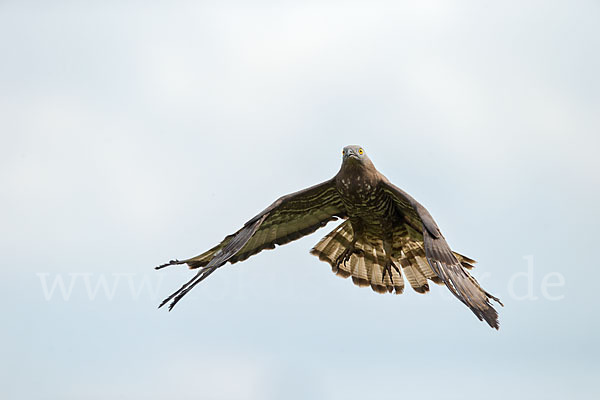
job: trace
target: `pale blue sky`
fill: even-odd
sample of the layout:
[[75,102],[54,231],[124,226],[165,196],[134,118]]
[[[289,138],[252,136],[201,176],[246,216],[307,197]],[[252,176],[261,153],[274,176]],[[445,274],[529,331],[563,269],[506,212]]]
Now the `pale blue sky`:
[[[26,399],[312,399],[423,398],[468,399],[599,398],[598,260],[600,109],[600,5],[595,1],[552,2],[408,1],[283,2],[1,1],[0,6],[0,248],[3,277],[0,286],[5,322],[0,332],[0,397]],[[279,196],[324,180],[337,173],[343,145],[361,143],[381,172],[429,208],[453,248],[480,261],[473,274],[506,304],[500,311],[501,331],[492,331],[441,286],[427,294],[379,295],[332,275],[328,266],[307,252],[334,224],[298,241],[217,271],[169,313],[155,306],[191,275],[185,268],[156,272],[151,268],[170,259],[196,255],[218,242]]]

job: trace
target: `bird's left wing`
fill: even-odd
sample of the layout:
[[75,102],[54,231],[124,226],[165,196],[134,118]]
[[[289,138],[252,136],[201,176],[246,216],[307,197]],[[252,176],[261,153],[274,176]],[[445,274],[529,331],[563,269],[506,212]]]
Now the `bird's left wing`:
[[450,248],[435,221],[426,208],[405,192],[385,179],[382,183],[382,187],[392,199],[396,208],[402,215],[406,223],[419,231],[422,231],[425,254],[430,267],[437,276],[459,300],[465,304],[480,320],[484,320],[492,327],[498,330],[499,326],[497,312],[490,303],[490,298],[502,305],[501,301],[484,290],[465,268],[472,267],[471,259],[458,255],[462,260],[458,259],[456,254]]
[[173,308],[175,304],[197,284],[203,280],[218,268],[228,262],[233,263],[244,260],[253,255],[265,249],[273,249],[277,245],[282,245],[311,233],[333,220],[346,217],[346,211],[335,185],[335,180],[331,179],[327,181],[297,192],[281,197],[263,211],[251,219],[239,231],[225,237],[223,241],[216,246],[202,254],[186,260],[174,260],[155,268],[159,269],[171,265],[188,264],[191,269],[201,268],[197,274],[177,291],[163,301],[159,307],[172,300],[169,309]]

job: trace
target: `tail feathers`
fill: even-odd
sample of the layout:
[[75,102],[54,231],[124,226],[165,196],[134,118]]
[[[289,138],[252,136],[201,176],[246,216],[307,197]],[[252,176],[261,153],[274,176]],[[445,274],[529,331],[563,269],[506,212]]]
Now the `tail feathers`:
[[403,266],[403,270],[405,273],[407,279],[414,290],[419,293],[425,293],[429,291],[429,286],[425,277],[418,268],[411,265],[406,265],[408,266]]
[[[436,275],[427,262],[424,249],[421,242],[413,241],[405,239],[407,240],[402,240],[402,244],[400,246],[400,254],[395,254],[399,259],[408,280],[414,290],[419,293],[425,293],[429,291],[428,279],[438,283],[440,282]],[[398,243],[396,243],[396,252],[398,252]]]
[[[432,265],[429,261],[425,249],[424,243],[403,235],[395,236],[399,239],[393,244],[392,260],[402,269],[391,268],[391,274],[385,273],[386,257],[381,240],[376,246],[361,240],[355,243],[355,247],[359,252],[353,254],[344,262],[338,264],[338,260],[351,245],[353,238],[353,230],[349,221],[345,221],[319,241],[312,249],[311,253],[330,264],[333,272],[337,275],[346,278],[351,277],[354,284],[361,287],[370,286],[375,292],[401,294],[404,290],[405,284],[402,270],[407,281],[414,290],[419,293],[426,293],[430,290],[429,281],[442,285],[450,285],[451,291],[456,294],[452,285],[465,285],[458,290],[473,292],[470,297],[477,297],[477,292],[482,290],[475,280],[464,270],[464,276],[469,283],[451,282],[447,276],[439,271],[436,264]],[[460,266],[471,269],[475,261],[458,253],[452,252],[448,249]],[[478,292],[484,296],[495,299],[486,292]],[[483,314],[491,312],[486,309]]]
[[459,253],[452,251],[452,252],[456,258],[461,264],[464,267],[468,269],[473,269],[476,262],[476,261]]
[[312,248],[311,253],[330,264],[334,273],[339,276],[346,278],[351,276],[354,284],[361,287],[369,286],[378,293],[392,293],[401,294],[404,289],[404,281],[400,271],[391,267],[391,277],[387,272],[384,278],[383,274],[386,260],[382,245],[375,247],[360,241],[355,244],[356,249],[361,253],[353,253],[347,261],[338,265],[337,260],[351,244],[353,239],[353,232],[349,221],[345,221],[322,239]]
[[393,291],[397,294],[401,294],[404,289],[404,281],[399,268],[397,270],[394,268],[390,268],[391,276],[387,273],[384,275],[384,270],[386,263],[386,259],[382,244],[376,247],[370,246],[365,246],[365,253],[364,257],[367,265],[370,263],[371,270],[370,273],[371,280],[370,281],[372,290],[382,294],[387,292],[392,293]]

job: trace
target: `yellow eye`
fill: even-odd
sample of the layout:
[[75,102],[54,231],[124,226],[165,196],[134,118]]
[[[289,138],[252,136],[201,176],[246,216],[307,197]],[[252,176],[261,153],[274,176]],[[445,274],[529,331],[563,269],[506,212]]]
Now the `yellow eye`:
[[360,155],[363,155],[364,152],[362,148],[360,148],[358,152],[359,152]]

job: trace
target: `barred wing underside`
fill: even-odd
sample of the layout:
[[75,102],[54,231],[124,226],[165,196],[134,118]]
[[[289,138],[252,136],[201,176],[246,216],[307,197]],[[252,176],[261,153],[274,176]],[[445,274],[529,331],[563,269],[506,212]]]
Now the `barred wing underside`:
[[311,233],[333,220],[346,217],[345,209],[332,179],[314,186],[282,197],[270,206],[247,222],[242,228],[233,234],[227,236],[221,243],[202,254],[186,260],[175,260],[157,267],[157,269],[172,265],[187,264],[192,269],[200,268],[197,274],[177,291],[163,301],[159,307],[172,300],[169,309],[173,308],[178,301],[196,285],[207,277],[218,268],[228,262],[233,263],[244,260],[253,255],[265,249],[273,249],[277,245],[282,245]]
[[422,205],[409,195],[388,181],[384,181],[381,186],[392,198],[397,209],[404,217],[409,225],[414,227],[415,221],[420,220],[421,224],[424,252],[430,268],[441,282],[481,320],[485,320],[492,328],[499,329],[498,314],[491,304],[490,298],[502,305],[499,299],[484,290],[466,269],[472,264],[471,260],[453,253],[431,215]]

